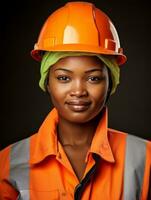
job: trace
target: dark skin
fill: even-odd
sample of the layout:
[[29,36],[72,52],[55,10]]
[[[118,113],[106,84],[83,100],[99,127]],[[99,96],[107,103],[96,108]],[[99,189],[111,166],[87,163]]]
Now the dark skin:
[[88,151],[91,145],[92,140],[99,120],[100,120],[100,114],[105,104],[109,89],[109,77],[107,68],[104,65],[97,57],[91,56],[74,56],[72,57],[66,57],[61,59],[55,64],[50,68],[49,76],[49,80],[47,85],[47,89],[50,95],[53,104],[58,111],[59,116],[58,131],[58,138],[63,147],[79,181],[82,179],[86,166],[85,158]]

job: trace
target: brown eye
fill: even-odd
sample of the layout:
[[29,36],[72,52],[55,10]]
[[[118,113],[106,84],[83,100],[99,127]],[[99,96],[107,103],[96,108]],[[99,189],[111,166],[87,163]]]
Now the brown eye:
[[101,81],[102,77],[96,76],[90,76],[89,78],[88,76],[88,81],[92,83],[97,83]]
[[58,76],[57,79],[62,82],[67,82],[71,79],[67,76],[63,76],[65,75],[61,76]]

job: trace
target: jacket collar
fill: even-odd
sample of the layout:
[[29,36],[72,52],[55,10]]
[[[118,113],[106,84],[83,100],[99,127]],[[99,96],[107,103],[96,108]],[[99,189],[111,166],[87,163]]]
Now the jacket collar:
[[[57,130],[57,126],[59,118],[58,117],[58,113],[56,109],[54,108],[48,115],[42,124],[37,134],[33,135],[31,139],[31,149],[34,145],[34,150],[33,148],[31,152],[30,164],[35,164],[40,162],[46,158],[48,156],[52,155],[56,156],[59,152],[58,151]],[[105,108],[101,119],[99,123],[95,133],[92,141],[91,146],[89,153],[95,153],[99,155],[100,157],[109,162],[115,162],[112,152],[109,142],[108,137],[108,132],[107,128],[108,120],[107,108]]]
[[108,112],[107,107],[104,107],[102,115],[101,120],[100,120],[95,133],[92,141],[90,150],[89,152],[98,154],[101,158],[109,162],[110,162],[114,163],[115,161],[112,151],[109,141],[108,136]]
[[[33,135],[31,139],[31,151],[32,151],[31,155],[30,162],[31,164],[35,164],[40,162],[50,155],[57,155],[58,150],[57,147],[57,134],[56,129],[58,122],[58,114],[56,109],[54,108],[48,115],[42,124],[37,134]],[[34,146],[34,149],[32,150],[32,146]]]

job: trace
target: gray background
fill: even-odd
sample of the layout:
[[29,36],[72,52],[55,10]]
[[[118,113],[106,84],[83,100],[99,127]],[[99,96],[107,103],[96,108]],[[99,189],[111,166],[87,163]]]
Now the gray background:
[[[63,5],[68,1],[58,0],[54,1],[46,0],[28,0],[24,1],[8,1],[1,5],[1,15],[0,19],[1,27],[1,109],[1,134],[0,147],[1,149],[8,145],[21,139],[29,136],[36,132],[51,108],[49,97],[42,92],[38,86],[38,82],[40,77],[39,70],[39,64],[31,58],[30,53],[36,41],[42,25],[51,12]],[[94,2],[96,6],[102,9],[112,20],[117,28],[124,51],[128,58],[128,62],[121,67],[121,82],[116,93],[110,98],[109,107],[109,127],[124,131],[141,137],[147,139],[151,139],[150,115],[151,113],[151,86],[150,82],[151,70],[150,42],[151,18],[150,5],[145,1],[122,1],[101,0],[88,2]]]

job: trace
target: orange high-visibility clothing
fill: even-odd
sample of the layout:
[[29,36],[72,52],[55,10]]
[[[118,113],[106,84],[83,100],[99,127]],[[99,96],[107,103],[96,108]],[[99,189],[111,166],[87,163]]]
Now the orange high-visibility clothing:
[[44,121],[37,134],[32,135],[32,136],[9,146],[0,152],[0,200],[13,200],[17,199],[28,200],[78,200],[78,199],[85,200],[129,200],[136,199],[145,200],[149,199],[149,192],[151,189],[150,180],[149,180],[151,169],[151,142],[111,129],[107,128],[107,109],[104,109],[103,115],[98,125],[92,141],[91,146],[87,154],[85,161],[87,163],[86,168],[80,183],[66,155],[62,146],[57,137],[57,129],[56,127],[59,120],[57,110],[54,108]]

